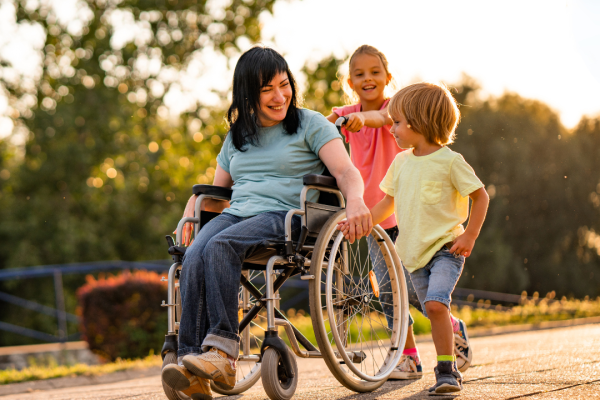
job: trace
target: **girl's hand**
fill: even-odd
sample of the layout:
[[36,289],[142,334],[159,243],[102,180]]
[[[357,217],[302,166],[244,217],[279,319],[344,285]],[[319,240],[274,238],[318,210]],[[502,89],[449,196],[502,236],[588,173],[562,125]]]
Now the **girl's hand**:
[[344,125],[345,129],[351,132],[356,132],[360,131],[365,124],[365,119],[364,115],[361,114],[363,113],[353,113],[348,115],[348,122]]
[[456,256],[461,255],[465,257],[469,257],[470,256],[475,243],[476,238],[475,238],[468,234],[464,233],[457,237],[453,243],[452,248],[451,246],[450,252]]

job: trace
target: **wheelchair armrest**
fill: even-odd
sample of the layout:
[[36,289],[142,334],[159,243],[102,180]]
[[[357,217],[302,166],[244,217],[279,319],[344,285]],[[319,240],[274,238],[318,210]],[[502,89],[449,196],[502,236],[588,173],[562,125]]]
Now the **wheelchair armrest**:
[[217,196],[226,198],[231,199],[232,193],[232,189],[230,189],[223,187],[211,185],[204,185],[198,184],[193,186],[193,195],[200,195]]
[[310,174],[303,177],[303,185],[312,185],[321,186],[334,189],[338,189],[337,183],[335,178],[331,176],[320,175],[314,174]]

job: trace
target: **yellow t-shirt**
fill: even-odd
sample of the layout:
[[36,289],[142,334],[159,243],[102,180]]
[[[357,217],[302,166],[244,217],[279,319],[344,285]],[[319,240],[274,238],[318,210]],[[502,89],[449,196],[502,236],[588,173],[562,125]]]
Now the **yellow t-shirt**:
[[441,249],[445,243],[452,241],[464,232],[463,224],[468,217],[469,199],[467,195],[484,186],[471,167],[459,153],[454,152],[446,147],[444,147],[426,156],[415,156],[412,149],[399,153],[394,160],[380,185],[381,190],[394,198],[395,214],[399,230],[399,234],[395,246],[397,253],[408,271],[412,272],[425,266],[437,251]]

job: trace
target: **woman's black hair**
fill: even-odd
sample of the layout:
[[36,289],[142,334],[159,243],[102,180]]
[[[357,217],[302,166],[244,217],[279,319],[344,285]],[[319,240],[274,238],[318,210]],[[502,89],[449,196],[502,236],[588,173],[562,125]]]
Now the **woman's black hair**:
[[285,132],[289,134],[295,134],[300,126],[300,113],[297,95],[296,83],[285,59],[276,51],[270,48],[257,46],[245,52],[240,58],[235,68],[233,82],[232,103],[227,114],[227,120],[230,126],[230,132],[233,144],[238,151],[245,151],[245,144],[259,145],[259,127],[257,117],[260,105],[259,104],[261,89],[270,83],[276,74],[286,72],[288,77],[292,91],[292,96],[286,116],[282,122]]

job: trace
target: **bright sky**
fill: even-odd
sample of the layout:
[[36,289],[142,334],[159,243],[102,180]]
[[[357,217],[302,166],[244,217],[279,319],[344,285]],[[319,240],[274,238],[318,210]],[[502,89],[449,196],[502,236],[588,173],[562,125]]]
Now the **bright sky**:
[[374,45],[385,54],[401,86],[420,80],[458,82],[462,71],[477,79],[488,94],[499,95],[508,90],[529,98],[542,100],[560,113],[563,122],[568,128],[576,125],[582,115],[596,115],[600,113],[600,0],[505,0],[501,1],[461,0],[431,0],[423,1],[401,0],[346,0],[342,2],[317,0],[285,0],[275,3],[274,16],[264,15],[263,37],[266,43],[283,52],[293,71],[298,71],[307,60],[318,60],[333,52],[339,57],[345,56],[362,44]]
[[[369,44],[379,48],[386,55],[398,83],[402,86],[418,80],[443,81],[450,84],[459,82],[463,72],[477,79],[484,89],[484,95],[499,95],[506,91],[516,92],[525,97],[542,100],[558,112],[567,127],[574,127],[583,115],[600,115],[600,0],[421,0],[346,0],[342,2],[330,0],[277,0],[273,15],[261,13],[264,43],[282,51],[301,84],[304,78],[298,73],[306,62],[315,62],[332,54],[344,59],[361,44]],[[151,92],[163,93],[166,83],[171,84],[163,98],[172,115],[195,109],[196,104],[215,105],[219,98],[210,90],[225,91],[230,89],[236,58],[228,60],[207,48],[193,54],[184,70],[161,66],[160,60],[142,57],[135,66],[153,76]],[[16,25],[13,2],[0,0],[0,59],[10,60],[14,68],[5,68],[1,71],[5,80],[20,76],[23,83],[32,89],[41,72],[41,49],[44,43],[44,32],[39,26],[28,24]],[[118,10],[108,16],[114,32],[112,44],[118,48],[130,41],[144,41],[149,34],[147,21],[134,21],[130,11]],[[92,15],[84,0],[41,0],[53,5],[60,23],[73,33],[78,32]],[[0,92],[0,139],[15,131],[9,105],[5,96]],[[219,10],[230,0],[207,0],[213,15],[224,14]],[[36,103],[33,95],[22,99],[23,107]],[[241,47],[250,47],[249,43],[240,42]],[[33,7],[39,0],[29,0]]]

